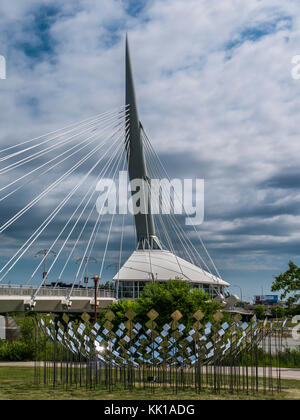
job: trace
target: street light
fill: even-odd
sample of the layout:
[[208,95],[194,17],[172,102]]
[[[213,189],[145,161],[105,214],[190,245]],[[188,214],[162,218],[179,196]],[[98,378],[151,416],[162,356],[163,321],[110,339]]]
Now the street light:
[[93,276],[94,284],[94,323],[98,322],[97,321],[97,291],[99,279],[100,279],[99,276],[95,275]]
[[44,250],[40,250],[34,257],[38,257],[41,255],[43,255],[43,260],[44,270],[42,276],[43,280],[43,284],[44,288],[46,286],[46,282],[47,272],[46,263],[47,257],[51,254],[55,256],[57,255],[54,251],[46,249],[42,249]]
[[[84,275],[84,283],[87,289],[88,285],[88,279],[89,281],[88,272],[88,266],[89,262],[92,262],[97,263],[97,261],[94,257],[90,257],[86,256],[85,257],[77,259],[76,262],[77,263],[85,262]],[[80,279],[79,288],[80,286],[81,281]]]

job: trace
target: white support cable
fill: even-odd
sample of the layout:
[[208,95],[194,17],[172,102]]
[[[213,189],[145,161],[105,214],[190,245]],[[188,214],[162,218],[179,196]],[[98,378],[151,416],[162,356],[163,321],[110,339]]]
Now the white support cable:
[[[169,223],[174,224],[172,225],[170,230],[176,232],[179,239],[182,245],[184,251],[188,257],[187,260],[191,260],[191,258],[190,254],[193,254],[193,247],[196,252],[198,256],[209,272],[212,274],[210,269],[207,265],[206,263],[196,249],[184,231],[182,227],[173,214],[169,214],[169,218],[166,218]],[[204,272],[198,260],[197,264],[202,270]],[[186,243],[186,247],[182,241],[182,239]],[[190,262],[195,263],[195,260]],[[190,242],[190,245],[187,243]],[[196,260],[197,262],[197,257]]]
[[[148,218],[148,213],[145,214],[146,228],[147,238],[148,242],[148,246],[149,262],[150,272],[152,276],[152,280],[154,280],[154,274],[152,269],[151,252],[151,243],[149,235]],[[145,191],[143,187],[143,193],[144,203],[145,205],[146,201]],[[149,212],[149,206],[150,204],[147,198],[147,206],[148,204],[147,212]],[[149,189],[149,186],[147,182],[147,186]],[[147,193],[149,192],[147,189]],[[149,199],[149,195],[148,193],[148,197]],[[152,239],[153,241],[153,238]]]
[[[160,216],[160,212],[158,212],[158,217],[160,221],[160,223],[162,227],[167,241],[174,256],[175,256],[177,264],[182,275],[188,279],[189,281],[189,279],[184,273],[173,246],[173,244],[167,229],[166,228],[161,215]],[[145,141],[145,148],[147,152],[147,146]],[[164,200],[164,196],[162,194],[162,201]],[[150,169],[150,173],[151,173],[151,169],[149,168]]]
[[[199,233],[193,224],[192,225],[199,239],[202,246],[206,253],[216,272],[218,277],[221,279],[222,278],[210,255],[207,250],[201,238]],[[168,179],[170,180],[168,175],[159,157],[156,153],[151,144],[151,143],[143,129],[143,131],[142,132],[145,138],[148,143],[151,150],[152,150],[164,172]],[[184,209],[184,211],[186,216],[188,217],[188,216]]]
[[[34,295],[33,294],[32,299],[36,298],[35,297],[38,293],[41,287],[45,280],[48,276],[54,264],[52,262],[52,264],[49,270],[48,271],[46,276],[40,284]],[[54,242],[49,250],[48,249],[47,255],[49,254],[51,250],[54,246],[55,245],[56,241]],[[79,220],[77,220],[76,224],[73,228],[71,232],[72,233]],[[102,159],[101,160],[100,158],[95,167],[100,163]],[[112,144],[114,146],[118,139]],[[41,266],[41,263],[40,263],[37,269]],[[56,213],[52,219],[52,221],[54,217],[55,217],[57,213]],[[54,262],[56,262],[57,259],[56,257]],[[59,254],[57,254],[57,258],[58,257]],[[33,275],[32,275],[31,279],[32,279]],[[64,231],[60,232],[63,233],[63,232]],[[29,247],[31,245],[30,243]],[[86,206],[85,207],[86,209]]]
[[[74,138],[81,136],[92,130],[92,133],[99,126],[99,122],[93,122],[88,128],[74,134],[72,136],[62,140],[50,146],[20,160],[5,167],[0,169],[0,175],[4,174],[23,165],[43,156],[50,152],[68,144],[73,141]],[[110,121],[115,119],[116,115],[107,119]]]
[[[193,248],[193,244],[190,240],[186,234],[184,230],[176,218],[171,212],[166,219],[166,223],[168,223],[170,228],[171,223],[171,227],[170,231],[176,234],[182,246],[182,248],[186,257],[186,259],[195,264],[195,262],[201,267],[197,258],[195,258],[195,254]],[[203,264],[204,264],[209,271],[211,270],[209,268],[196,249],[195,249],[198,254],[198,256]],[[164,196],[162,198],[164,201]],[[164,191],[162,191],[163,193],[164,195]]]
[[[186,234],[180,224],[172,213],[169,214],[170,217],[165,219],[170,223],[173,224],[173,225],[170,230],[176,233],[176,229],[177,231],[177,235],[182,245],[184,250],[188,256],[187,260],[191,260],[190,255],[191,252],[193,255],[193,248],[196,252],[196,253],[200,259],[207,269],[209,273],[213,275],[209,267],[198,252],[191,241]],[[188,250],[186,250],[186,246],[182,243],[182,238],[185,242],[190,242],[190,247],[187,243]],[[205,275],[205,272],[199,263],[198,261],[197,264],[199,267],[203,272]],[[155,164],[160,176],[160,172],[155,161],[154,162]],[[161,219],[161,223],[163,223],[162,217]],[[149,139],[145,139],[149,142],[150,143]],[[190,261],[194,264],[196,262]],[[176,253],[174,252],[174,253],[176,257]],[[164,193],[164,190],[161,191]],[[180,233],[180,229],[181,231],[181,236]],[[148,146],[149,148],[149,143]],[[163,195],[162,198],[163,200]]]
[[[67,266],[76,247],[83,233],[91,215],[96,207],[96,203],[91,210],[79,234],[67,259],[59,275],[60,280]],[[106,171],[114,157],[115,156],[116,156],[121,147],[117,147],[114,153],[110,158],[98,177],[98,179],[104,175]],[[75,284],[75,280],[73,283]]]
[[[54,218],[69,200],[74,194],[76,191],[82,184],[89,175],[91,172],[90,170],[89,172],[80,183],[76,185],[76,186],[65,198],[56,208],[51,214],[34,233],[19,250],[8,262],[0,271],[0,273],[4,270],[7,265],[11,262],[22,249],[23,249],[25,245],[26,247],[5,273],[0,279],[0,283],[17,263],[20,259],[27,251],[30,247],[38,238],[41,234],[51,222]],[[31,243],[27,244],[31,239]]]
[[[118,278],[115,286],[116,290],[116,298],[118,301],[119,293],[119,279],[120,275],[121,263],[123,247],[124,228],[125,220],[125,212],[122,217],[122,225],[120,243],[120,249],[118,265]],[[127,154],[127,161],[131,160],[130,159],[130,148],[127,153],[126,147],[125,149]],[[126,157],[125,158],[126,160]]]
[[[60,273],[59,277],[60,279],[62,275],[73,253],[78,243],[85,228],[87,222],[86,222],[83,227],[74,245],[72,250],[69,254],[67,261],[66,261],[64,266]],[[99,176],[103,176],[106,169],[110,164],[114,157],[117,153],[119,149],[119,146],[113,155],[112,155],[104,168],[101,172]],[[90,215],[89,216],[90,218]]]
[[[193,224],[192,223],[193,228],[197,235],[202,247],[203,248],[211,263],[217,275],[221,280],[222,278],[217,268],[208,251],[204,244],[202,239],[199,233]],[[183,233],[183,235],[188,241],[206,267],[210,273],[210,274],[214,275],[213,274],[208,266],[199,253],[190,239],[186,234],[182,228],[182,227],[174,217],[172,214],[171,219],[173,217],[174,222],[176,223],[180,231],[181,229]],[[186,216],[189,217],[186,212],[185,213]]]
[[[104,253],[100,270],[99,275],[100,278],[102,278],[102,274],[104,266],[104,263],[106,256],[107,251],[110,238],[111,231],[114,219],[115,213],[114,213],[111,218],[111,221],[107,238],[105,248]],[[124,150],[124,157],[125,157],[122,169],[124,171],[125,166],[126,162],[126,150]]]
[[198,265],[202,268],[201,263],[203,264],[208,271],[209,271],[212,275],[211,270],[205,261],[194,246],[194,245],[178,221],[172,213],[169,218],[168,222],[171,223],[176,234],[183,247],[186,254],[187,255],[191,254],[190,258],[191,262]]
[[[82,216],[84,212],[92,198],[95,193],[95,189],[94,191],[85,205],[84,207],[68,235],[56,256],[50,267],[47,272],[46,277],[45,277],[33,296],[33,300],[36,297],[43,283],[50,273],[58,258],[74,230]],[[48,252],[49,253],[51,249],[52,249],[63,232],[69,223],[72,217],[84,200],[86,198],[84,197],[81,202],[77,207],[77,208],[60,233],[49,249]],[[96,204],[95,204],[90,212],[90,213],[87,219],[84,226],[88,223],[89,219],[93,212]],[[119,137],[112,143],[112,147],[113,146],[118,142],[120,137]],[[36,269],[31,278],[33,278],[41,264],[36,268]],[[97,183],[101,175],[102,171],[98,177],[97,179]],[[88,193],[90,191],[93,186],[89,189]]]
[[[90,248],[92,240],[92,238],[95,238],[95,234],[96,229],[97,227],[97,231],[100,225],[99,224],[100,217],[102,221],[102,213],[103,205],[98,215],[98,217],[95,224],[87,246],[85,251],[84,258],[85,258],[89,248]],[[114,178],[119,166],[122,156],[122,152],[118,161],[116,167],[113,177],[114,180]],[[102,265],[105,258],[106,251],[107,247],[107,244],[106,246],[103,259],[102,260]],[[110,192],[111,186],[107,192],[106,198]],[[114,215],[113,213],[112,220],[114,219]],[[110,228],[111,230],[112,223],[110,224]],[[108,233],[108,239],[110,234],[111,233]],[[98,276],[101,277],[102,273]],[[124,146],[122,145],[121,145],[122,147]]]
[[[69,218],[67,222],[64,226],[55,240],[51,245],[45,257],[49,256],[48,255],[54,247],[58,240],[61,236],[69,224],[79,208],[86,198],[87,196],[94,187],[93,183],[78,205],[75,210]],[[60,250],[56,255],[56,256],[51,266],[48,270],[47,274],[46,278],[50,272],[52,267],[55,263],[59,256],[61,252],[75,228],[80,220],[82,215],[90,202],[95,192],[96,191],[94,191],[86,203],[80,215],[77,219],[74,225],[68,235],[68,236]],[[31,276],[30,280],[32,280],[40,267],[43,261],[41,261],[41,262]],[[117,143],[118,139],[116,139],[116,140],[113,144]],[[42,280],[45,281],[45,278]]]
[[[96,238],[98,234],[102,221],[102,219],[104,215],[102,215],[100,220],[98,224],[97,230],[95,233],[92,244],[91,244],[89,253],[88,258],[90,258],[94,247]],[[121,237],[120,249],[119,266],[119,271],[120,269],[120,260],[122,251],[123,234],[124,224],[125,214],[123,214],[122,222]],[[126,147],[125,148],[125,157],[124,161],[123,170],[124,170],[126,162],[126,160],[129,160],[130,156],[130,148],[127,153]],[[129,137],[129,131],[128,129],[128,134],[126,135],[125,144],[126,145],[126,143]],[[101,279],[102,274],[102,270],[100,270],[101,272],[99,276]],[[117,287],[116,289],[116,293],[118,293],[117,291]]]
[[[165,226],[163,219],[160,213],[161,212],[158,212],[158,216],[160,220],[160,223],[164,230],[165,236],[167,240],[168,243],[171,247],[172,252],[175,254],[175,249],[173,246],[173,241],[172,241],[169,233]],[[164,197],[165,192],[163,189],[161,190],[162,194],[161,198],[162,204],[167,203],[165,196]],[[149,166],[149,168],[151,176],[152,179],[156,178],[156,175],[153,171],[152,173],[152,168],[154,168],[154,164],[153,166]],[[149,158],[151,158],[151,156],[153,161],[153,156],[152,158],[150,149],[148,149],[147,145],[145,142],[146,150],[150,155]],[[161,174],[158,174],[158,178],[160,175]],[[155,164],[155,160],[153,163]]]
[[[161,225],[163,229],[165,236],[166,239],[173,253],[176,255],[175,249],[173,245],[173,241],[170,236],[169,232],[175,233],[176,235],[176,227],[174,232],[174,226],[171,226],[171,230],[166,228],[165,223],[162,216],[158,212],[158,217]],[[193,263],[195,263],[195,262],[191,257],[190,253],[191,254],[192,250],[187,250],[186,247],[182,241],[180,234],[177,231],[177,235],[181,243],[185,256],[186,259]],[[162,188],[162,204],[167,203],[167,199],[165,199],[165,192]],[[166,217],[166,223],[169,223],[169,227],[170,229],[170,222],[168,217]],[[156,175],[150,175],[154,178],[156,178]],[[170,214],[168,215],[171,217],[174,215]],[[174,220],[177,222],[176,218],[174,216]],[[185,240],[184,235],[181,236],[183,236],[183,240]]]
[[[45,171],[39,174],[39,176],[43,175],[79,152],[98,139],[95,135],[86,138],[81,142],[76,144],[72,147],[64,152],[58,155],[36,168],[32,170],[28,173],[22,176],[8,184],[4,187],[0,188],[0,192],[13,185],[30,175],[42,168],[48,165],[52,162],[60,158],[66,154],[68,154],[65,158],[59,161]],[[17,191],[25,185],[28,185],[28,181],[3,197],[0,198],[0,201],[2,201]],[[106,128],[100,132],[103,132],[109,128],[115,126],[115,120],[109,124],[111,125],[104,127]],[[77,150],[71,154],[69,154],[72,150],[78,148]],[[31,181],[37,179],[34,177]],[[88,141],[91,137],[92,141]],[[84,146],[77,148],[83,144]],[[98,135],[101,133],[97,133],[97,137]]]
[[0,228],[0,233],[1,233],[5,230],[20,217],[25,213],[34,205],[38,202],[58,185],[67,177],[72,173],[86,161],[97,151],[102,147],[102,143],[101,145],[97,146],[85,156],[78,162],[67,171],[57,180],[49,186],[41,193],[36,197],[28,204],[21,210],[17,213],[9,220],[3,224]]
[[[12,149],[19,147],[24,144],[28,144],[29,143],[45,137],[59,132],[67,129],[71,127],[74,127],[74,129],[79,126],[86,122],[97,118],[101,116],[115,112],[120,109],[124,109],[128,108],[128,105],[123,105],[116,110],[108,111],[104,113],[93,116],[81,121],[78,123],[73,123],[63,128],[61,128],[46,134],[40,136],[17,144],[12,146],[10,146],[4,149],[0,150],[0,154]],[[54,139],[52,139],[47,140],[50,141]],[[1,161],[2,157],[0,160]]]
[[[126,127],[125,132],[126,130],[125,137],[125,149],[124,147],[125,153],[125,157],[124,161],[123,170],[124,170],[126,162],[126,160],[129,161],[130,157],[130,149],[127,149],[127,147],[129,136],[130,128],[128,124],[128,114],[126,115],[125,113],[125,119]],[[96,233],[95,233],[93,241],[91,245],[88,258],[90,258],[92,251],[94,247],[96,238],[98,234],[101,224],[103,216],[102,214],[101,219],[100,221],[99,221]],[[123,215],[123,219],[122,230],[121,236],[123,236],[124,219],[125,215]],[[102,274],[102,269],[100,269],[100,273],[99,277],[101,278]]]
[[[48,165],[55,160],[56,160],[67,154],[65,158],[60,160],[56,163],[42,172],[38,176],[46,175],[45,174],[54,169],[54,168],[78,153],[97,140],[99,139],[94,135],[87,138],[61,154],[56,156],[49,161],[46,162],[42,165],[26,174],[9,184],[5,187],[1,188],[0,191],[1,191],[12,185],[16,183],[22,179],[30,175],[43,167]],[[0,198],[0,202],[7,198],[22,188],[37,179],[34,177],[29,180]],[[73,153],[69,154],[72,150],[77,148]],[[110,125],[111,128],[116,123]],[[89,141],[90,137],[93,139]],[[78,148],[80,146],[83,144],[83,146]],[[97,135],[101,133],[97,133]]]
[[[24,254],[27,250],[35,241],[39,237],[42,232],[48,225],[55,216],[71,197],[90,174],[94,170],[98,163],[98,161],[88,172],[85,176],[81,181],[64,199],[52,212],[39,227],[15,254],[5,265],[0,271],[1,274],[3,271],[11,262],[22,250],[28,243],[30,241],[34,238],[33,240],[27,247],[13,264],[5,275],[0,278],[0,283],[6,275],[17,262]],[[106,156],[106,152],[99,160],[100,161]],[[99,145],[96,151],[100,149],[104,145]]]
[[[94,236],[96,228],[97,226],[97,232],[100,225],[99,226],[100,215],[102,221],[102,213],[103,205],[100,211],[95,225],[87,247],[86,248],[85,257],[90,245],[93,236]],[[110,232],[112,226],[112,222],[114,218],[114,214],[113,214],[111,219],[112,219],[110,226],[110,227],[107,240],[103,258],[102,260],[102,264],[99,276],[101,279],[102,271],[102,270],[106,254],[107,246],[109,238]],[[120,163],[122,158],[123,152],[122,152],[119,159],[112,179],[114,179],[114,178],[116,174]],[[111,189],[111,186],[107,192],[107,197]],[[120,145],[123,147],[123,144]]]
[[[175,230],[177,226],[178,236],[180,239],[180,230],[181,232],[181,236],[187,243],[187,245],[191,251],[192,253],[194,249],[194,255],[198,255],[198,256],[210,274],[214,275],[211,270],[211,269],[203,258],[199,253],[195,247],[193,243],[186,233],[184,231],[182,227],[175,217],[171,213],[170,221],[172,224],[172,220],[175,226]],[[216,268],[213,263],[213,267],[215,268],[217,274],[220,276],[217,269]],[[201,244],[203,249],[205,249],[203,242]]]
[[116,298],[118,301],[118,297],[119,279],[121,266],[121,262],[123,247],[124,228],[125,220],[125,214],[123,214],[122,219],[122,225],[120,243],[120,249],[118,265],[118,278],[116,284]]
[[[75,284],[79,276],[79,275],[83,261],[86,256],[87,252],[89,248],[92,237],[95,230],[101,214],[102,210],[104,206],[104,202],[101,209],[99,212],[97,220],[94,226],[94,228],[90,237],[81,261],[80,265],[78,269],[73,283],[69,294],[67,297],[67,300],[69,300],[72,294],[74,287]],[[106,198],[110,192],[110,191],[112,187],[112,183],[109,188],[107,189]],[[117,171],[120,160],[120,158],[117,163],[115,172],[113,178],[114,178],[116,171]],[[122,153],[120,157],[121,158],[122,157]],[[120,146],[123,147],[123,145]]]
[[[114,118],[117,114],[116,112],[115,114],[106,116],[103,118],[102,116],[78,127],[76,127],[77,132],[79,127],[81,129],[85,128],[84,129],[84,131],[70,137],[67,137],[67,139],[76,137],[76,136],[92,129],[96,126],[104,122],[109,119]],[[0,159],[0,162],[13,158],[37,147],[41,147],[44,144],[49,142],[49,140],[40,143],[22,150],[6,156]],[[61,138],[64,138],[66,135],[75,131],[75,129],[73,129],[58,135],[51,139],[51,141]],[[55,142],[54,146],[50,146],[47,148],[34,154],[33,156],[37,155],[43,151],[49,149],[51,150],[51,147],[53,147],[58,144],[56,143]],[[19,161],[15,162],[13,165],[17,164],[19,162],[24,160],[26,158],[24,158]],[[5,169],[7,168],[3,168],[1,170]]]

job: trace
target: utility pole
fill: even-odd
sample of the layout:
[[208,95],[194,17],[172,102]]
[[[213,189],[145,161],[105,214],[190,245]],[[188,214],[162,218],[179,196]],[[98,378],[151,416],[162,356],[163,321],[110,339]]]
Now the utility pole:
[[43,257],[43,272],[42,276],[43,282],[43,287],[46,287],[47,268],[47,257],[51,254],[55,256],[56,256],[56,253],[54,251],[46,249],[42,249],[44,250],[40,250],[35,256],[35,257],[39,257],[41,254]]

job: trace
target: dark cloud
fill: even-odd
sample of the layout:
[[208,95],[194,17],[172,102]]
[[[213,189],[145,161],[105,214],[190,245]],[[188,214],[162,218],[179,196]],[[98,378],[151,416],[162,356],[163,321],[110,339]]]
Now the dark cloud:
[[300,171],[299,167],[288,167],[286,168],[282,168],[276,173],[271,177],[265,180],[258,185],[258,188],[265,189],[271,188],[278,189],[296,189],[296,190],[300,188]]

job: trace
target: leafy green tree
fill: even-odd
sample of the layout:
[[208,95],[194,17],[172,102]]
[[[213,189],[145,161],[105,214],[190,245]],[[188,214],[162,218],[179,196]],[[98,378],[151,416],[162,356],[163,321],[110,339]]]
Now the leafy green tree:
[[154,282],[150,282],[146,285],[140,298],[134,301],[126,300],[121,300],[110,305],[110,308],[116,317],[113,321],[114,325],[118,326],[120,322],[126,321],[125,313],[132,308],[137,315],[134,319],[134,322],[140,322],[143,326],[149,319],[147,315],[152,308],[160,315],[154,320],[160,329],[164,325],[172,321],[171,314],[177,310],[184,316],[179,320],[189,329],[196,320],[193,318],[193,314],[199,309],[203,312],[204,318],[200,321],[203,325],[209,321],[214,321],[213,316],[220,308],[220,304],[211,300],[207,294],[200,290],[191,287],[188,282],[180,280],[170,280],[164,283]]
[[[112,303],[109,307],[110,310],[114,313],[115,317],[113,320],[113,324],[117,327],[123,322],[127,321],[127,317],[125,316],[126,312],[130,310],[131,309],[135,312],[137,313],[138,309],[137,308],[137,303],[136,301],[126,300],[121,299],[116,302]],[[102,311],[100,315],[101,321],[103,324],[106,311]]]
[[262,305],[256,305],[254,309],[254,311],[258,319],[262,320],[263,319],[266,317],[266,310],[264,306]]
[[[289,269],[285,272],[277,276],[275,276],[275,280],[272,285],[272,291],[282,291],[281,298],[283,300],[287,298],[286,302],[288,306],[298,302],[300,298],[300,291],[300,267],[299,267],[291,261],[289,261]],[[293,296],[286,297],[291,294]]]
[[288,308],[286,312],[289,317],[294,317],[292,316],[300,315],[300,304],[298,304],[298,305]]
[[30,347],[34,347],[34,320],[35,314],[33,313],[26,313],[23,317],[19,317],[17,321],[18,324],[20,328],[22,339],[23,342]]
[[275,305],[277,306],[273,306],[270,311],[273,318],[283,318],[285,316],[286,312],[285,308],[281,307],[283,306]]

